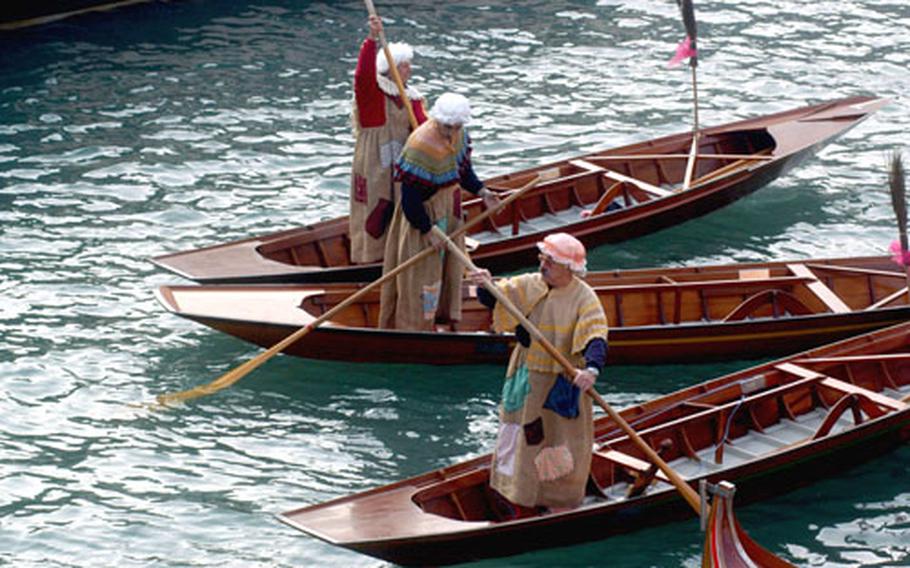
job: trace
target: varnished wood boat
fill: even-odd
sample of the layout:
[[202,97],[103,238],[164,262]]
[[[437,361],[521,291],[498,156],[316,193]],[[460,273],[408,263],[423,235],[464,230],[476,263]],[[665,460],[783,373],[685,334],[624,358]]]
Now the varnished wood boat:
[[[485,180],[488,187],[504,192],[521,186],[540,173],[548,180],[468,233],[477,247],[472,256],[477,264],[497,272],[528,266],[537,261],[535,243],[552,231],[570,232],[589,246],[635,238],[704,215],[747,195],[779,177],[888,102],[885,98],[851,97],[702,130],[693,182],[686,191],[682,189],[691,142],[691,131],[548,164]],[[379,264],[350,265],[348,219],[343,217],[306,226],[200,249],[168,254],[151,259],[159,266],[201,283],[328,282],[352,282],[372,280],[379,276]],[[478,199],[464,204],[469,219],[479,214],[482,206]],[[597,211],[587,218],[579,214],[584,210]]]
[[[705,361],[786,354],[910,319],[905,277],[900,268],[885,256],[835,259],[632,270],[592,273],[586,278],[599,294],[610,324],[610,363],[624,364]],[[376,329],[379,308],[378,293],[368,294],[285,350],[287,354],[311,358],[363,362],[447,364],[505,363],[515,337],[490,333],[490,313],[466,290],[462,322],[442,332],[414,332]],[[156,293],[161,304],[176,314],[268,348],[322,315],[363,286],[353,284],[293,285],[264,285],[162,286]]]
[[[905,323],[751,368],[696,385],[623,410],[620,414],[653,448],[660,448],[667,463],[690,483],[728,481],[736,484],[738,502],[742,504],[780,494],[890,451],[910,438],[910,324]],[[441,565],[607,538],[612,535],[692,516],[694,512],[660,472],[640,496],[627,497],[628,488],[649,468],[641,452],[606,416],[596,419],[591,479],[583,506],[563,513],[528,511],[519,519],[504,519],[488,492],[489,454],[368,491],[281,513],[280,520],[328,543],[404,565]]]

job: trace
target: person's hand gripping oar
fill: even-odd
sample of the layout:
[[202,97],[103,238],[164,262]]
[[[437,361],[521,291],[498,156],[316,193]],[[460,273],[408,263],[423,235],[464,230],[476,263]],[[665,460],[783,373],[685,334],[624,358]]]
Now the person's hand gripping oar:
[[[436,252],[434,247],[430,246],[371,283],[365,286],[315,320],[290,335],[260,354],[226,373],[210,383],[179,392],[159,395],[155,398],[160,405],[189,400],[217,392],[232,385],[275,355],[296,342],[323,323],[329,320],[374,289]],[[552,172],[543,172],[521,187],[513,191],[506,197],[501,199],[497,207],[488,209],[466,223],[451,236],[460,235],[523,196],[540,182],[543,176],[552,176]]]

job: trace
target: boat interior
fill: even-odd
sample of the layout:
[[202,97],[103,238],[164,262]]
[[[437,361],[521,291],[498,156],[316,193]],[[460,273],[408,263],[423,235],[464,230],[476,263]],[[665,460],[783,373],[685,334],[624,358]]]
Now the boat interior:
[[[611,328],[657,325],[679,325],[729,322],[870,310],[907,305],[906,275],[885,257],[870,257],[848,261],[786,262],[749,265],[745,268],[699,267],[645,271],[618,271],[590,274],[588,280],[600,298]],[[462,320],[439,325],[442,331],[471,332],[489,332],[491,324],[490,312],[473,298],[477,293],[466,286]],[[379,296],[377,292],[366,296],[332,318],[337,325],[375,329],[379,320]],[[338,287],[326,292],[306,294],[298,307],[318,318],[357,290],[352,287]]]
[[[878,333],[874,345],[852,340],[853,347],[816,355],[820,349],[790,360],[762,367],[760,374],[737,374],[701,385],[623,411],[624,419],[684,478],[691,481],[708,476],[736,481],[735,474],[724,476],[720,474],[845,433],[871,421],[906,412],[910,398],[910,332],[905,326]],[[596,420],[592,466],[583,508],[619,503],[658,491],[676,491],[663,474],[648,462],[639,448],[606,417]],[[476,467],[470,471],[442,469],[412,496],[413,502],[427,512],[458,520],[503,522],[547,513],[546,511],[504,506],[488,487],[488,467]]]
[[[620,212],[648,202],[678,194],[729,178],[745,177],[757,167],[772,160],[776,142],[766,129],[702,132],[698,145],[697,158],[688,169],[692,135],[677,135],[572,159],[486,180],[486,186],[504,196],[540,176],[542,181],[531,191],[482,223],[468,231],[468,248],[531,234],[585,220],[581,213],[596,218]],[[350,265],[350,244],[346,217],[313,225],[306,230],[260,244],[256,249],[263,258],[291,265],[330,268]],[[465,193],[464,211],[468,220],[484,212],[481,200]]]

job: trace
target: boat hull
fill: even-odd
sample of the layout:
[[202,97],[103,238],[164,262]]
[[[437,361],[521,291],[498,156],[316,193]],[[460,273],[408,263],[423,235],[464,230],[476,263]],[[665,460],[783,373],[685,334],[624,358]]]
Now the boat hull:
[[[477,265],[498,272],[513,270],[536,263],[536,243],[548,234],[559,231],[571,233],[591,247],[606,243],[615,243],[649,234],[713,212],[756,191],[816,153],[819,149],[869,116],[888,101],[869,97],[854,97],[706,129],[703,134],[716,151],[754,152],[745,163],[721,165],[721,160],[704,159],[708,173],[689,189],[663,187],[677,183],[682,165],[673,153],[689,147],[690,133],[674,135],[484,180],[491,188],[516,189],[535,175],[558,170],[561,178],[544,182],[505,211],[496,214],[497,234],[486,228],[468,234],[480,243],[471,256]],[[381,273],[381,264],[350,265],[346,216],[316,224],[190,251],[157,256],[151,260],[161,267],[201,283],[303,283],[362,282],[376,279]],[[623,185],[624,206],[585,218],[577,214],[611,192],[618,172],[628,180],[630,173],[641,170],[643,176]],[[668,158],[653,158],[646,168],[636,157],[650,156],[656,147],[666,149]],[[481,213],[479,202],[465,205],[469,219]],[[737,167],[715,177],[710,174],[731,166]],[[532,221],[548,218],[545,224],[534,225]]]
[[[608,365],[691,363],[755,358],[788,354],[910,320],[910,307],[842,316],[820,316],[763,322],[722,323],[680,327],[656,327],[649,329],[614,329],[610,331]],[[284,354],[311,359],[365,363],[392,363],[437,365],[506,364],[515,342],[514,335],[466,334],[443,332],[408,332],[348,328],[341,329],[327,327],[314,329],[307,336],[283,350]],[[273,346],[302,327],[193,316],[185,316],[193,321],[265,348]]]
[[[910,320],[907,295],[900,292],[907,280],[887,256],[631,270],[588,274],[588,280],[601,300],[611,328],[609,334],[609,364],[643,364],[684,363],[744,359],[783,355]],[[467,364],[505,364],[515,343],[514,335],[489,333],[490,313],[466,289],[462,320],[453,331],[412,331],[377,329],[378,299],[376,293],[314,329],[283,350],[285,354],[307,358],[352,362],[450,365]],[[163,286],[155,293],[164,307],[173,313],[263,347],[272,347],[362,288],[356,285],[326,284],[317,285],[211,286]],[[811,287],[823,286],[830,294],[823,303]],[[759,273],[763,278],[745,277]]]
[[[494,529],[441,535],[434,538],[411,538],[351,543],[331,543],[371,556],[405,566],[446,565],[514,555],[532,551],[596,541],[696,517],[689,505],[674,492],[653,497],[646,497],[640,502],[613,507],[608,506],[563,518],[557,514],[533,523],[502,523]],[[768,461],[759,467],[746,467],[719,476],[705,476],[712,483],[731,481],[737,488],[737,504],[746,505],[780,496],[823,479],[836,476],[851,468],[887,454],[907,442],[910,437],[910,417],[904,416],[868,427],[867,431],[859,432]],[[278,518],[297,528],[292,519],[284,516]]]
[[[621,415],[647,443],[666,452],[665,459],[689,484],[729,482],[736,484],[737,502],[741,505],[776,497],[890,452],[910,439],[910,323],[905,323],[714,379],[623,410]],[[491,456],[483,456],[369,491],[282,513],[279,517],[285,523],[326,542],[403,565],[439,565],[457,563],[591,541],[694,516],[691,506],[667,483],[653,483],[639,496],[630,496],[619,476],[631,476],[629,468],[646,471],[641,452],[607,415],[595,420],[595,437],[587,499],[579,508],[557,513],[535,512],[521,518],[501,517],[485,499]]]

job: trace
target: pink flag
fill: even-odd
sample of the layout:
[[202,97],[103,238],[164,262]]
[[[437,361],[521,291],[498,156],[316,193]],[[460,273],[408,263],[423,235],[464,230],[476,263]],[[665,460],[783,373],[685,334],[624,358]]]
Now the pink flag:
[[910,251],[902,249],[899,240],[894,240],[890,246],[890,251],[892,254],[892,260],[899,265],[906,267],[910,266]]
[[667,64],[668,67],[674,67],[680,64],[683,60],[697,55],[697,50],[691,47],[691,39],[687,36],[683,41],[678,44],[675,54]]

